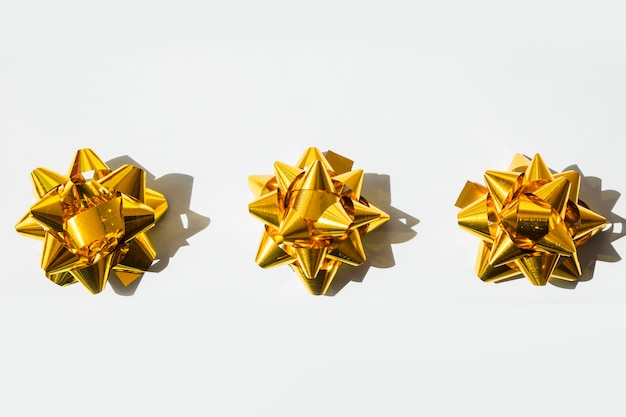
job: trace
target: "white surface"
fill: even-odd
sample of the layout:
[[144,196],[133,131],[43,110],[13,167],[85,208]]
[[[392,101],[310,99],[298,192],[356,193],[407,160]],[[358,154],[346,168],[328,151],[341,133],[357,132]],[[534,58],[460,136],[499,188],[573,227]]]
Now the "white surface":
[[[4,180],[1,248],[3,269],[0,281],[0,415],[140,415],[211,416],[623,415],[624,338],[626,263],[618,261],[626,246],[619,224],[600,241],[593,279],[568,290],[550,286],[536,289],[523,280],[488,286],[476,278],[472,269],[479,240],[457,228],[454,202],[466,179],[481,181],[485,169],[506,169],[514,153],[540,154],[555,171],[576,164],[586,177],[590,197],[620,220],[626,216],[624,146],[626,131],[626,32],[620,2],[380,2],[128,2],[2,2],[0,9],[0,171]],[[78,285],[62,289],[46,281],[38,264],[42,244],[15,234],[14,225],[34,201],[28,172],[39,165],[65,173],[76,149],[91,146],[105,161],[131,157],[157,178],[194,179],[191,197],[182,190],[179,205],[209,219],[209,226],[190,237],[172,211],[168,222],[178,233],[173,244],[159,240],[174,253],[161,273],[147,273],[132,296],[120,296],[110,288],[95,297]],[[420,221],[411,228],[399,222],[380,237],[395,266],[369,269],[362,282],[350,282],[334,297],[311,297],[288,267],[263,271],[253,261],[262,226],[247,214],[247,175],[271,173],[274,160],[294,164],[307,146],[331,149],[352,159],[367,172],[389,176],[392,207]]]

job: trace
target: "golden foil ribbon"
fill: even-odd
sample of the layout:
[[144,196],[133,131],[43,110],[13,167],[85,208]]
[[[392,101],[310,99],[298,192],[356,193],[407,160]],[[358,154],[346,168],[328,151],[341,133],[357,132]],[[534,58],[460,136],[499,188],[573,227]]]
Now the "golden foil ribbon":
[[340,265],[344,263],[355,266],[362,264],[366,258],[361,238],[390,219],[387,214],[367,201],[361,194],[364,171],[351,169],[354,161],[330,151],[324,155],[316,148],[309,148],[294,167],[278,161],[274,165],[275,175],[249,176],[249,187],[258,198],[249,204],[249,213],[266,225],[256,257],[257,264],[263,268],[289,264],[313,295],[321,295],[326,293]]
[[157,254],[146,233],[167,210],[167,201],[162,194],[146,187],[146,174],[143,169],[126,164],[113,172],[91,149],[82,149],[77,152],[66,177],[45,168],[36,168],[31,174],[38,200],[16,226],[16,230],[26,236],[43,239],[44,245],[41,265],[47,277],[56,284],[63,286],[80,282],[92,293],[100,293],[105,287],[111,269],[126,287],[140,277],[150,267]]
[[586,204],[579,200],[580,174],[574,170],[552,174],[538,153],[531,161],[518,153],[514,158],[508,171],[486,171],[484,176],[487,187],[468,181],[455,204],[462,210],[457,215],[459,226],[477,236],[481,239],[476,268],[477,277],[486,282],[497,282],[525,276],[533,285],[546,285],[549,280],[577,281],[582,274],[577,249],[605,227],[606,219],[588,208]]

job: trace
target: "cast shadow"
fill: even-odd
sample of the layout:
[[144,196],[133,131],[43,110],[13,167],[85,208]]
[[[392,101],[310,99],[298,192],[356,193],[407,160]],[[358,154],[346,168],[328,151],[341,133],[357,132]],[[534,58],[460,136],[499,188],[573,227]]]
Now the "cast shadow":
[[[109,167],[114,170],[126,164],[130,164],[142,168],[146,173],[146,183],[147,187],[162,193],[167,200],[168,206],[167,210],[156,226],[146,232],[156,251],[156,258],[148,271],[157,273],[163,271],[168,265],[170,260],[181,247],[189,245],[187,239],[204,229],[210,224],[210,218],[201,215],[191,210],[190,205],[194,178],[185,174],[167,174],[161,177],[157,178],[142,166],[128,156],[122,156],[106,162]],[[113,272],[108,279],[114,291],[120,295],[130,296],[134,294],[143,276],[136,280],[128,286],[124,286],[117,276]]]
[[[580,196],[579,200],[585,203],[595,212],[605,217],[607,221],[607,225],[604,230],[593,237],[577,250],[582,271],[579,281],[588,281],[593,278],[596,261],[611,262],[621,261],[621,257],[611,243],[626,235],[626,220],[612,212],[621,194],[614,190],[602,190],[602,182],[600,178],[584,176],[577,164],[564,168],[564,171],[572,170],[577,172],[581,175]],[[551,284],[561,288],[570,289],[575,289],[579,282],[569,282],[561,280],[550,280]]]
[[407,242],[418,234],[412,228],[419,224],[419,220],[391,205],[391,192],[389,175],[370,173],[366,173],[363,180],[362,195],[370,202],[391,216],[389,221],[363,238],[363,243],[367,259],[364,263],[356,267],[345,265],[341,266],[326,293],[327,296],[334,296],[350,282],[362,282],[370,267],[383,268],[389,268],[395,265],[395,261],[391,245]]

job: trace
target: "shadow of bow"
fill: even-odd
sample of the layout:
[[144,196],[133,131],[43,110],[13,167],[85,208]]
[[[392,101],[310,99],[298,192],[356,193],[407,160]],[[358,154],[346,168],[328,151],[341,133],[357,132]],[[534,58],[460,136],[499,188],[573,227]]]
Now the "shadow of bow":
[[[168,209],[155,227],[151,228],[147,233],[156,251],[156,259],[148,271],[153,272],[160,272],[166,268],[170,260],[181,247],[189,245],[187,239],[204,229],[210,224],[210,218],[201,215],[191,210],[190,205],[194,178],[184,174],[167,174],[161,177],[157,178],[134,160],[128,156],[122,156],[106,162],[110,169],[114,170],[126,164],[130,164],[142,168],[146,173],[146,186],[163,194],[168,201]],[[110,285],[117,294],[129,296],[134,294],[142,278],[136,280],[128,286],[124,286],[114,273],[109,278]]]
[[391,205],[391,191],[389,175],[370,173],[366,173],[363,180],[362,195],[370,202],[391,216],[389,221],[363,238],[363,244],[367,258],[364,263],[356,267],[345,265],[340,267],[327,292],[326,296],[334,296],[350,282],[362,282],[370,267],[383,268],[389,268],[395,265],[395,261],[391,245],[407,242],[418,234],[412,228],[420,223],[418,219],[396,208]]

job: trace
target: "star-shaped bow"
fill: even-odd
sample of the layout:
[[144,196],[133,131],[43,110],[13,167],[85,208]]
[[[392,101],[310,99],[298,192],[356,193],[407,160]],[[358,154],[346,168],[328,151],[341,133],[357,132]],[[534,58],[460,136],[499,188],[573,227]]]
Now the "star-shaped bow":
[[50,280],[62,286],[80,282],[92,293],[100,293],[104,288],[112,268],[122,283],[127,286],[141,276],[150,266],[155,259],[156,253],[145,232],[152,227],[168,208],[164,195],[145,187],[145,170],[128,164],[112,172],[91,149],[82,149],[77,152],[67,177],[44,168],[36,168],[31,175],[39,201],[33,205],[16,226],[18,232],[28,236],[43,239],[44,245],[41,265]]
[[589,238],[603,229],[606,224],[606,219],[588,208],[579,198],[580,175],[574,171],[552,174],[538,153],[531,161],[521,155],[516,155],[511,165],[511,171],[487,171],[484,176],[487,187],[471,182],[467,182],[455,204],[462,209],[458,214],[459,226],[481,238],[476,270],[480,279],[487,282],[496,282],[511,279],[523,273],[533,285],[545,285],[551,278],[575,282],[582,274],[577,248],[587,242]]
[[364,262],[366,258],[361,237],[390,220],[388,215],[361,196],[363,170],[351,170],[353,161],[328,150],[325,157],[317,148],[309,148],[294,167],[280,162],[274,164],[275,176],[250,176],[249,181],[250,188],[259,197],[249,205],[250,213],[266,225],[255,261],[264,268],[288,264],[295,270],[312,294],[319,295],[326,292],[341,263],[357,266]]

